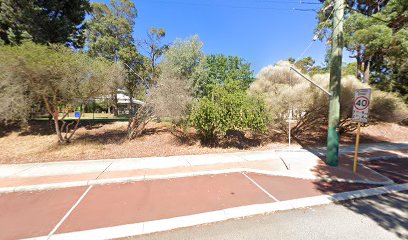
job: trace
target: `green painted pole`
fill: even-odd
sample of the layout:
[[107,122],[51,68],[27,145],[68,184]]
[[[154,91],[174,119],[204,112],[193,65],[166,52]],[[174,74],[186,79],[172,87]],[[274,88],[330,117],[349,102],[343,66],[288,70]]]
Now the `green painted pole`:
[[335,8],[334,14],[333,27],[332,48],[331,52],[330,73],[330,84],[329,91],[333,94],[330,98],[329,109],[328,137],[327,140],[327,155],[326,164],[332,166],[338,166],[339,140],[340,140],[339,131],[340,107],[341,65],[342,67],[342,52],[344,44],[343,37],[343,28],[344,4],[344,0],[335,0],[334,8]]

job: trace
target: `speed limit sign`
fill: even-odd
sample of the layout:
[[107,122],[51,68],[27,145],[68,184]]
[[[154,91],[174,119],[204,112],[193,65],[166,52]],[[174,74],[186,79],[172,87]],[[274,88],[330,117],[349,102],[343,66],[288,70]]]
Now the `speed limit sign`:
[[355,95],[353,104],[353,108],[352,121],[357,122],[367,123],[368,121],[368,112],[370,103],[371,89],[360,89],[355,91]]

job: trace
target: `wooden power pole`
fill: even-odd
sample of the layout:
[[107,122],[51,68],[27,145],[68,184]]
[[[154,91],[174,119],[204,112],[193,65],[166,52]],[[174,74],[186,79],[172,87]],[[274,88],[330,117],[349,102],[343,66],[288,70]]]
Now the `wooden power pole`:
[[334,0],[334,12],[332,44],[330,67],[330,85],[329,90],[331,94],[329,106],[328,138],[327,139],[327,157],[326,164],[333,166],[338,166],[339,142],[339,130],[340,108],[341,67],[342,65],[342,53],[344,44],[343,35],[343,20],[345,4],[344,5],[344,0]]

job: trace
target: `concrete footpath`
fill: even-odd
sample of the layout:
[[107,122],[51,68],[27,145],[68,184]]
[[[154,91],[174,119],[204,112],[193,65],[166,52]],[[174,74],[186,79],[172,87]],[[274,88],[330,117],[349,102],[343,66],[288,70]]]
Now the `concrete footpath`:
[[[352,173],[352,153],[349,147],[341,148],[340,167],[327,167],[319,156],[325,149],[303,149],[232,153],[151,158],[74,161],[31,164],[5,165],[0,166],[0,239],[38,238],[43,239],[108,239],[149,233],[271,212],[311,206],[349,199],[408,190],[408,186],[403,169],[407,166],[408,152],[408,143],[361,145],[361,159],[356,175]],[[371,165],[370,159],[378,161]]]

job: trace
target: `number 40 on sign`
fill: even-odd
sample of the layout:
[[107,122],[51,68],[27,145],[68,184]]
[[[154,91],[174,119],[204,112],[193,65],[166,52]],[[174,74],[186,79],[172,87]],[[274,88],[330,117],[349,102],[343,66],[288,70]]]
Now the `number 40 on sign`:
[[370,104],[371,89],[360,89],[355,91],[355,95],[353,104],[353,108],[352,121],[358,123],[357,127],[356,142],[354,160],[353,168],[353,172],[356,173],[357,164],[359,147],[360,135],[360,127],[361,123],[367,123],[368,121],[368,112]]
[[355,122],[363,123],[367,123],[368,121],[368,113],[370,102],[371,89],[360,89],[355,91],[355,96],[353,104],[353,109],[352,120]]

